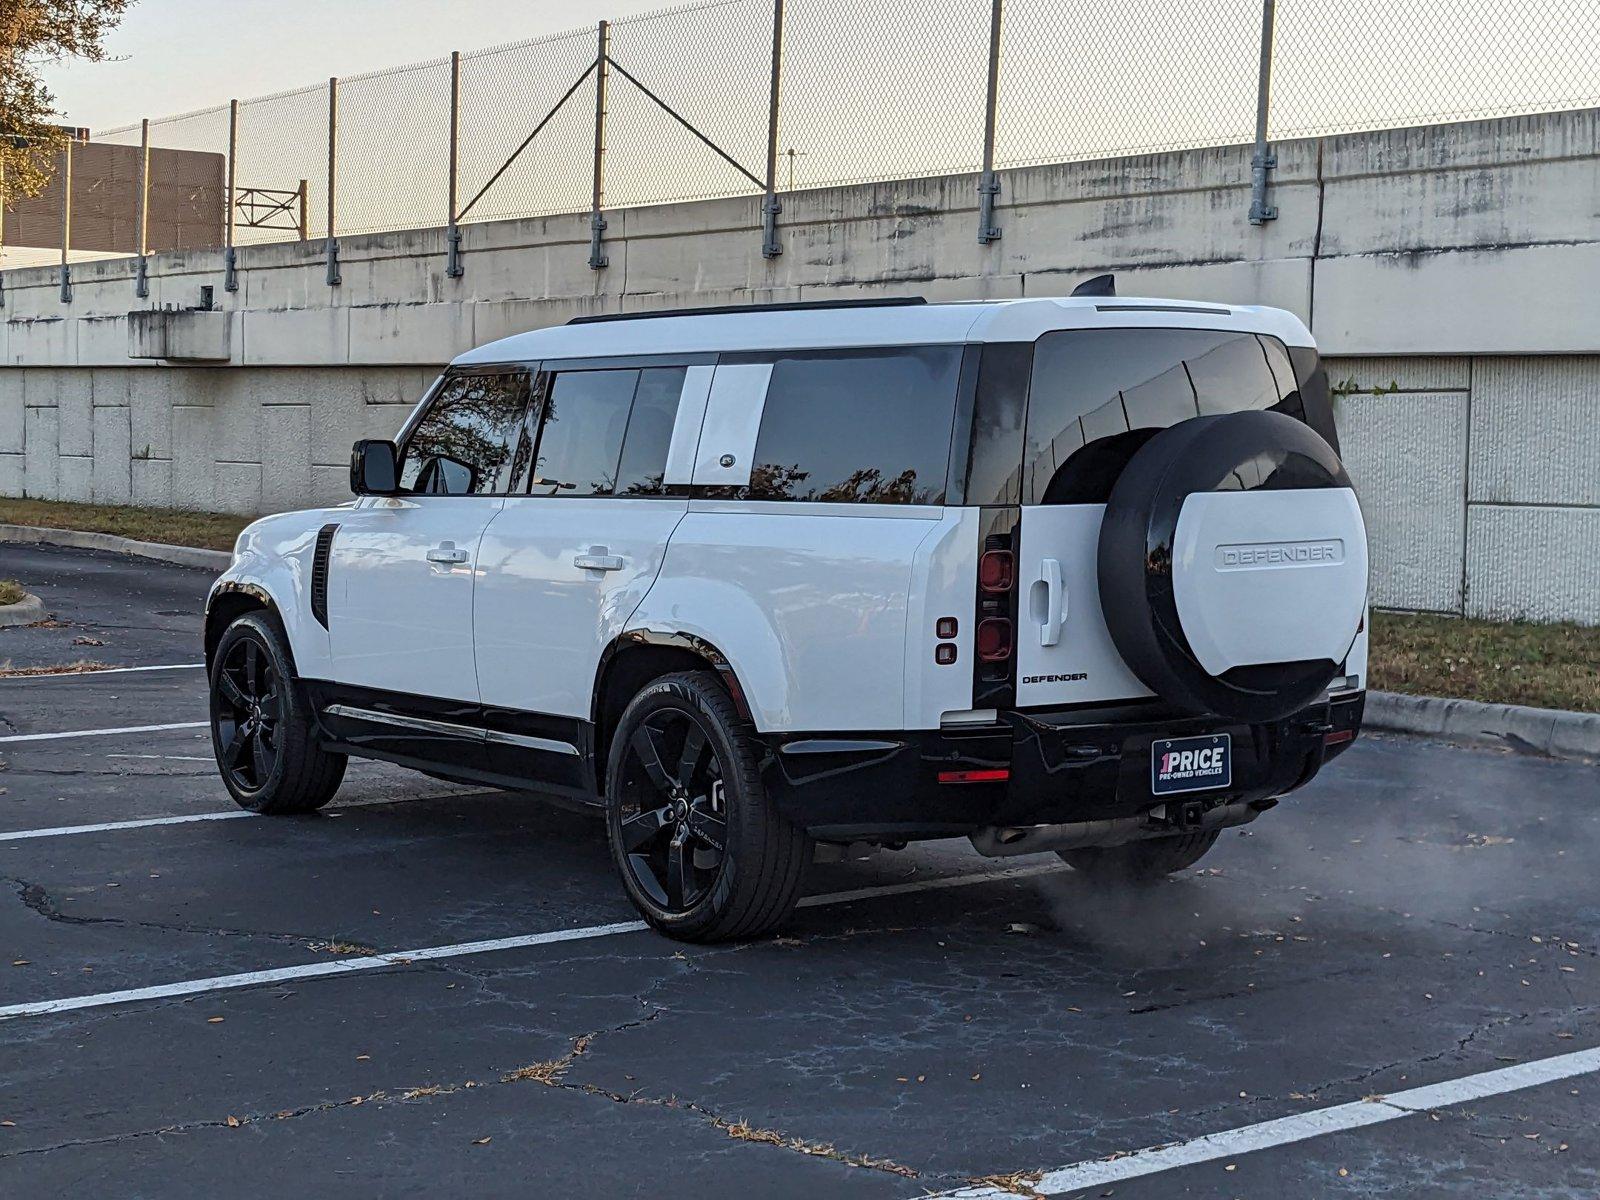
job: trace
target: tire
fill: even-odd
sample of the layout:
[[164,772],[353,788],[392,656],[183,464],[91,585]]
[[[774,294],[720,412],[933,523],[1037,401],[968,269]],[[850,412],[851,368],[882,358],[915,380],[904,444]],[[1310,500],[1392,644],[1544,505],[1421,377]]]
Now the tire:
[[343,779],[347,758],[319,748],[312,714],[296,681],[287,641],[276,620],[265,613],[251,611],[235,620],[222,635],[213,659],[210,676],[211,728],[214,752],[224,784],[240,807],[268,816],[312,812],[329,802]]
[[675,939],[703,943],[758,937],[779,927],[791,914],[800,897],[813,846],[808,835],[778,814],[760,781],[758,746],[748,725],[714,674],[695,671],[666,675],[647,684],[628,704],[611,739],[606,775],[605,802],[611,854],[631,900],[650,926]]
[[1210,831],[1142,840],[1109,847],[1093,847],[1058,851],[1058,856],[1070,866],[1098,882],[1113,884],[1151,883],[1193,866],[1213,847],[1221,831]]
[[[1101,605],[1112,642],[1129,669],[1156,695],[1187,712],[1255,724],[1278,720],[1319,700],[1350,651],[1366,611],[1368,565],[1366,529],[1345,468],[1333,448],[1307,425],[1280,412],[1254,410],[1189,418],[1154,434],[1133,454],[1111,491],[1099,535],[1096,566]],[[1270,662],[1239,657],[1236,637],[1217,638],[1219,630],[1254,638],[1259,627],[1245,614],[1272,615],[1294,613],[1295,636],[1286,643],[1280,635]],[[1223,553],[1325,553],[1312,569],[1274,570],[1268,560],[1237,559],[1225,569]],[[1287,515],[1272,524],[1273,544],[1260,524],[1264,506]],[[1249,544],[1215,544],[1205,531],[1232,533]],[[1236,515],[1207,525],[1204,513],[1222,511],[1225,499]],[[1197,513],[1188,545],[1182,536],[1184,513]],[[1308,589],[1317,597],[1312,613],[1305,610]]]

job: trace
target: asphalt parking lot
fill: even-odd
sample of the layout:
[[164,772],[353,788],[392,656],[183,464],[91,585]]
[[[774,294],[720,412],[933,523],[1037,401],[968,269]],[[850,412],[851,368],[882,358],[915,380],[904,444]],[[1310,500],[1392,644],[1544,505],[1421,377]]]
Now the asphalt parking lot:
[[809,901],[783,936],[745,945],[693,949],[639,930],[612,871],[599,821],[519,795],[454,787],[382,765],[354,766],[332,808],[306,819],[261,819],[235,811],[210,763],[197,635],[205,574],[86,552],[0,545],[0,572],[44,596],[57,624],[0,631],[0,663],[17,668],[77,661],[177,669],[0,679],[0,1196],[273,1194],[914,1196],[948,1192],[1132,1197],[1445,1196],[1592,1197],[1600,1188],[1600,883],[1600,784],[1595,767],[1390,738],[1365,738],[1310,788],[1220,844],[1195,872],[1144,892],[1099,891],[1048,857],[994,863],[950,842],[815,869]]

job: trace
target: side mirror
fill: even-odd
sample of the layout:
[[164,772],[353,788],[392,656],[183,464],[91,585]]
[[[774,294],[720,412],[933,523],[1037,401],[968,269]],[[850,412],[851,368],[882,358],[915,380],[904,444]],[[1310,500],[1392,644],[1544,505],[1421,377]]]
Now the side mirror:
[[359,496],[366,495],[390,496],[399,493],[397,450],[393,442],[376,439],[365,439],[354,442],[350,465],[350,484],[352,493]]

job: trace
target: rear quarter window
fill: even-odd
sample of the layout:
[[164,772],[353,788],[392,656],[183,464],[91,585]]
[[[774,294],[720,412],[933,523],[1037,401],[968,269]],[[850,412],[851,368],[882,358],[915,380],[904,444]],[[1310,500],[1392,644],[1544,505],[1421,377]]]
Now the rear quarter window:
[[1305,420],[1287,352],[1277,340],[1248,333],[1172,329],[1067,330],[1042,336],[1036,345],[1030,382],[1023,465],[1023,503],[1104,503],[1127,461],[1154,433],[1191,417],[1268,408]]
[[775,358],[755,447],[750,483],[741,493],[747,499],[890,504],[941,504],[945,497],[962,350],[959,345],[802,353]]

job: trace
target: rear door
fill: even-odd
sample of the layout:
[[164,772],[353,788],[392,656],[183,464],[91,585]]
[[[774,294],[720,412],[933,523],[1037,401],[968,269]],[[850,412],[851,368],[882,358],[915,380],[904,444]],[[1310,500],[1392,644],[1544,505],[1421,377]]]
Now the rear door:
[[1017,705],[1059,705],[1140,698],[1152,694],[1125,665],[1112,642],[1101,607],[1097,563],[1100,526],[1111,488],[1129,459],[1155,432],[1194,416],[1252,409],[1275,409],[1304,420],[1288,354],[1277,340],[1249,333],[1174,329],[1131,328],[1070,330],[1043,335],[1035,345],[1025,434],[1020,532]]
[[526,464],[526,446],[522,442],[529,373],[521,368],[454,373],[446,378],[403,440],[401,448],[401,496],[367,498],[341,518],[332,541],[329,573],[328,624],[335,682],[426,697],[476,703],[479,694],[472,648],[474,561],[481,534],[503,503],[503,493]]
[[601,653],[622,628],[659,572],[669,537],[687,509],[686,488],[667,485],[670,455],[682,458],[681,477],[686,481],[712,370],[709,365],[562,369],[542,374],[529,423],[537,443],[526,492],[507,499],[480,545],[474,612],[477,669],[488,724],[517,740],[506,744],[540,754],[543,778],[576,783],[580,725],[589,719],[593,685]]

